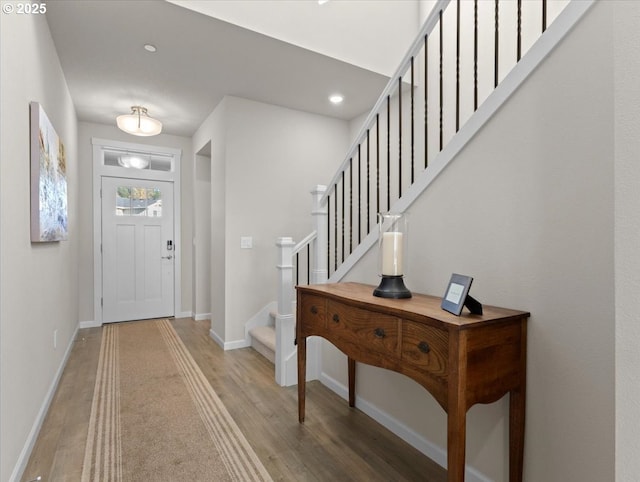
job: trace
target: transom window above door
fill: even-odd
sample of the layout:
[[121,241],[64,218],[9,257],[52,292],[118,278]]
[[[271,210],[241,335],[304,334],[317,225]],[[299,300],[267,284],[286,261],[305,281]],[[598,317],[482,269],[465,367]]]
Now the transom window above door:
[[158,154],[133,152],[129,151],[113,150],[104,150],[104,166],[110,166],[121,167],[129,169],[161,171],[170,172],[174,170],[173,161],[173,156]]

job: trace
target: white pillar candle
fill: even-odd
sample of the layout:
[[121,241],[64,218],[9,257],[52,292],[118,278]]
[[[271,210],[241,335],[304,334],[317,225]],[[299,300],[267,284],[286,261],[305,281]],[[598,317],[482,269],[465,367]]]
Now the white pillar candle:
[[385,232],[383,234],[381,252],[382,260],[381,275],[396,276],[403,275],[403,233],[399,232]]

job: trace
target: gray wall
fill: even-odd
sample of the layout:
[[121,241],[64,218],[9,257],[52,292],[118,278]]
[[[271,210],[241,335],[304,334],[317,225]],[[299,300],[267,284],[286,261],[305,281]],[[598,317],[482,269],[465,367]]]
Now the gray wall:
[[[530,311],[528,354],[527,425],[525,455],[525,481],[601,481],[614,479],[614,173],[613,48],[612,7],[598,2],[581,22],[411,208],[408,286],[413,290],[441,296],[452,271],[474,276],[473,295],[484,303]],[[369,367],[362,367],[357,389],[360,396],[438,445],[446,448],[446,420],[444,412],[421,387],[400,375]],[[473,407],[468,414],[467,462],[494,481],[508,480],[507,399]],[[346,362],[333,348],[324,348],[326,374],[346,384]],[[349,280],[376,283],[374,249],[349,276]]]
[[[1,14],[0,19],[0,58],[1,84],[0,123],[2,127],[0,142],[0,217],[1,221],[0,248],[0,480],[8,481],[22,454],[29,435],[37,429],[34,424],[51,389],[78,324],[78,251],[80,246],[79,225],[77,130],[75,111],[45,18],[41,15]],[[37,101],[42,105],[65,147],[67,164],[68,206],[68,241],[31,244],[30,239],[30,178],[29,101]],[[57,349],[52,343],[57,329]]]
[[638,251],[640,236],[640,217],[637,210],[640,205],[640,165],[639,161],[640,145],[640,90],[637,85],[640,74],[640,2],[616,2],[614,17],[615,130],[615,230],[616,340],[616,481],[631,482],[637,480],[640,473],[640,416],[640,351],[638,347],[640,340],[640,325],[637,320],[640,309],[640,258]]

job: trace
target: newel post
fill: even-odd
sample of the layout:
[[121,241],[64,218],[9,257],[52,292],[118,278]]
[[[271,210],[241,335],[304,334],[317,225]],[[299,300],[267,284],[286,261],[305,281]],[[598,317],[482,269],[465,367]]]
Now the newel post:
[[277,311],[275,323],[276,335],[275,370],[276,382],[282,386],[293,384],[286,380],[286,360],[295,349],[295,317],[293,311],[294,292],[293,265],[293,249],[295,245],[291,237],[282,237],[277,239],[278,254],[277,263],[278,278],[277,289]]
[[317,284],[325,283],[328,279],[327,251],[328,247],[328,228],[327,224],[328,210],[327,203],[321,204],[321,200],[328,188],[323,185],[317,185],[311,192],[313,199],[312,215],[313,223],[313,229],[318,233],[313,243],[313,260],[311,264],[311,284]]

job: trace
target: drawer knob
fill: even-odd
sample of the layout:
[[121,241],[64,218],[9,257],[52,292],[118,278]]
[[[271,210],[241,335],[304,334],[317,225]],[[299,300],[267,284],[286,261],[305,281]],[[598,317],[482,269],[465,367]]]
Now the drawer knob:
[[430,352],[430,347],[427,342],[423,341],[422,341],[418,344],[418,348],[421,352],[426,354]]
[[374,331],[374,334],[376,338],[384,338],[386,335],[384,329],[380,328],[376,328]]
[[318,308],[314,305],[312,305],[310,310],[312,314],[317,314],[318,312]]
[[338,313],[334,314],[332,318],[333,322],[338,323],[340,320],[340,318],[338,314],[336,314]]

